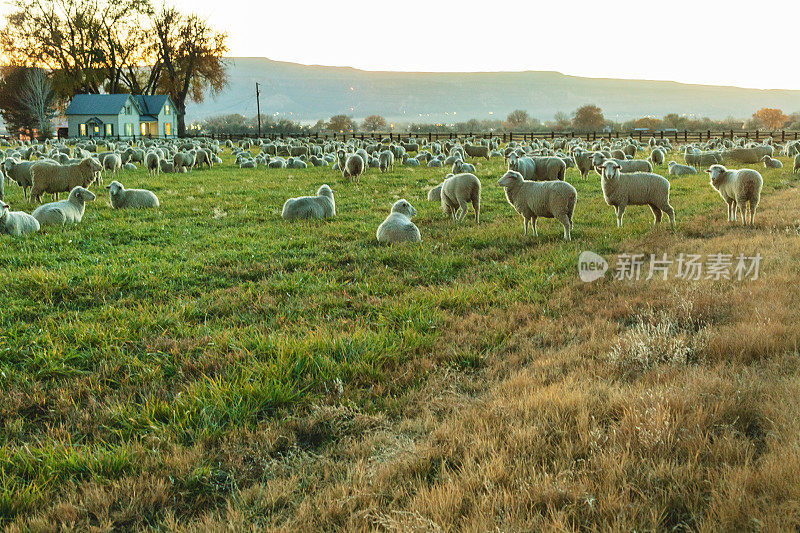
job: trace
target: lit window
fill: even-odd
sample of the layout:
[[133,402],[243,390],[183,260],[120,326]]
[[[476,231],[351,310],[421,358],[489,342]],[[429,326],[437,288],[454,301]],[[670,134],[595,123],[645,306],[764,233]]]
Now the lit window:
[[113,134],[113,124],[109,124],[111,123],[105,125],[105,135],[108,136],[112,136]]
[[140,129],[142,137],[143,136],[147,135],[147,123],[143,122],[140,125]]
[[95,135],[99,135],[100,131],[100,127],[97,125],[95,125],[93,129]]
[[133,124],[129,123],[126,123],[125,126],[125,135],[128,136],[132,136],[133,134]]
[[169,122],[165,123],[165,135],[171,135],[171,124],[172,123]]
[[169,104],[166,104],[165,107],[165,114],[170,114],[170,108]]
[[86,124],[80,124],[80,136],[86,136],[87,134]]

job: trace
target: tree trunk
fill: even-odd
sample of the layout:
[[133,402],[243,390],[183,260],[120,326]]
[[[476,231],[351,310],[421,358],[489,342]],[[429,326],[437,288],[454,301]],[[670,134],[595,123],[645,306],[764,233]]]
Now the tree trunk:
[[186,132],[185,117],[186,112],[185,107],[185,102],[176,102],[177,120],[177,137],[181,138],[185,137]]

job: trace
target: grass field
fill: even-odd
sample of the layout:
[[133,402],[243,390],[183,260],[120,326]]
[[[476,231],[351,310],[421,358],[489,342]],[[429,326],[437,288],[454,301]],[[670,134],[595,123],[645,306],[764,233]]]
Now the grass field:
[[[522,222],[495,183],[505,170],[502,160],[476,161],[483,188],[481,222],[452,223],[424,195],[445,174],[439,169],[399,167],[385,176],[372,169],[355,185],[332,170],[238,170],[228,157],[215,169],[148,178],[145,170],[120,174],[125,187],[147,187],[157,192],[163,207],[149,212],[112,211],[104,190],[79,224],[0,244],[0,526],[15,530],[160,528],[203,531],[254,526],[298,530],[707,530],[772,530],[800,528],[800,283],[800,188],[790,169],[761,171],[766,181],[755,230],[726,223],[726,206],[702,174],[670,180],[678,230],[651,227],[650,209],[631,206],[619,231],[611,208],[604,203],[596,174],[582,182],[573,168],[566,177],[579,191],[572,242],[563,242],[560,223],[540,219],[539,238],[522,236]],[[760,280],[579,281],[576,259],[586,249],[610,259],[620,253],[762,254]],[[415,205],[424,246],[377,246],[375,229],[399,197]],[[332,221],[286,224],[279,217],[285,198],[313,193],[322,182],[334,188],[338,215]],[[18,186],[6,185],[6,202],[30,213]]]

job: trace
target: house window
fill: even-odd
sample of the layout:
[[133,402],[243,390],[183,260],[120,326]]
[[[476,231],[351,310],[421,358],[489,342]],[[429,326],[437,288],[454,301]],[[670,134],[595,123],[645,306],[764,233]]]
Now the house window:
[[133,124],[129,123],[126,123],[125,126],[125,135],[130,137],[131,136],[133,135]]
[[143,136],[147,135],[147,123],[143,122],[140,125],[140,129],[142,137]]
[[87,131],[86,124],[83,124],[83,123],[79,125],[80,135],[81,136],[85,136],[87,135]]
[[93,128],[95,136],[100,134],[100,129],[99,125],[95,125]]
[[165,108],[165,114],[170,114],[170,108],[169,104],[166,104],[164,110]]
[[113,124],[108,123],[108,124],[105,125],[105,135],[108,136],[112,136],[113,134]]
[[170,134],[171,136],[171,124],[170,122],[166,122],[164,126],[165,128],[165,135],[169,136]]

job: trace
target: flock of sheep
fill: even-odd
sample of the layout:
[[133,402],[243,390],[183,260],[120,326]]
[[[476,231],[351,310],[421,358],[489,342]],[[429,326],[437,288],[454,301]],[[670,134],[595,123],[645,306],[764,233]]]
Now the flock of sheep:
[[[712,187],[718,191],[728,206],[728,220],[735,220],[740,211],[743,223],[753,225],[763,182],[760,173],[752,169],[728,170],[722,163],[762,164],[767,168],[780,168],[783,164],[772,156],[777,152],[794,159],[794,172],[800,171],[800,140],[780,146],[769,140],[760,145],[743,139],[721,139],[681,146],[685,164],[667,160],[667,155],[676,151],[668,140],[651,138],[646,144],[632,138],[589,142],[578,139],[535,140],[528,142],[511,142],[501,147],[499,139],[468,139],[437,142],[408,138],[402,142],[352,139],[348,142],[298,138],[286,141],[244,140],[235,143],[206,139],[184,140],[141,140],[133,144],[124,141],[100,143],[90,140],[12,144],[4,140],[0,156],[5,177],[0,179],[0,201],[4,198],[5,178],[17,183],[31,203],[39,203],[43,194],[51,194],[54,201],[37,207],[31,214],[13,211],[2,201],[0,233],[18,236],[37,231],[45,224],[61,225],[81,222],[87,203],[96,199],[89,186],[103,183],[103,175],[144,167],[150,175],[161,173],[184,173],[222,163],[221,155],[228,149],[239,169],[330,167],[346,179],[356,181],[371,167],[381,172],[393,171],[395,165],[445,167],[452,170],[441,183],[428,192],[427,199],[441,203],[444,213],[460,222],[472,207],[476,223],[480,222],[481,184],[469,159],[503,158],[509,168],[497,183],[505,189],[506,199],[522,217],[525,235],[530,225],[537,236],[537,218],[554,218],[564,226],[564,240],[569,240],[578,193],[565,179],[567,168],[576,167],[583,180],[594,170],[600,177],[601,190],[607,205],[614,207],[619,227],[628,206],[650,206],[657,224],[665,212],[674,228],[676,213],[669,200],[670,181],[652,170],[667,163],[667,176],[696,174],[698,168],[707,167]],[[382,243],[421,242],[420,231],[412,221],[417,211],[405,198],[394,203],[387,218],[377,227],[377,240]],[[286,220],[327,218],[336,216],[334,193],[328,185],[322,185],[314,196],[287,199],[281,217]],[[154,208],[160,205],[155,193],[141,189],[126,189],[119,181],[112,181],[107,187],[112,208]],[[68,193],[67,200],[58,201],[59,193]]]

